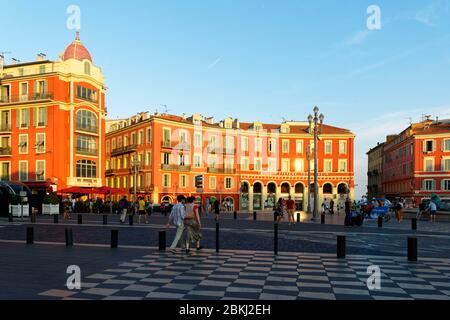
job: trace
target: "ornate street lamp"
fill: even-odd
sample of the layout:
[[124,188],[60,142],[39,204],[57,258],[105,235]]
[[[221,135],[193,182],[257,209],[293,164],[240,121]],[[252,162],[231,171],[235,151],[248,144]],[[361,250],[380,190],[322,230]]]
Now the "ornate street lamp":
[[133,159],[131,162],[131,167],[134,174],[134,201],[136,204],[137,200],[137,175],[139,170],[139,166],[142,165],[138,159],[138,157],[136,153],[133,157]]
[[320,221],[319,215],[318,194],[318,148],[318,137],[321,132],[321,127],[325,118],[323,114],[319,114],[319,109],[317,106],[313,108],[314,116],[310,114],[308,117],[308,121],[311,129],[310,133],[314,135],[314,208],[312,221],[316,222]]

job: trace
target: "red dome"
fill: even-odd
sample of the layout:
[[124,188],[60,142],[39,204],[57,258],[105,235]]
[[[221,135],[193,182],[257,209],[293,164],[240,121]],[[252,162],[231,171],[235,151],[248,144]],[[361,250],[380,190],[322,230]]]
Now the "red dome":
[[86,59],[92,62],[92,58],[89,52],[80,41],[79,37],[79,33],[77,32],[75,41],[70,44],[65,50],[63,56],[63,60],[65,61],[70,59],[74,59],[82,61],[82,60]]

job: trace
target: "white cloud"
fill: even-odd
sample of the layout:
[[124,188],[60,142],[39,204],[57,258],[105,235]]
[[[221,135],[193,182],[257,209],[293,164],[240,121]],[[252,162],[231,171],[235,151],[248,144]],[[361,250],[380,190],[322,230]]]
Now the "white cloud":
[[208,66],[208,69],[212,69],[213,68],[219,63],[220,63],[221,59],[220,57],[218,58]]
[[449,11],[449,0],[439,0],[432,3],[424,9],[417,12],[413,18],[416,21],[426,26],[431,27],[435,27],[437,24],[437,22],[441,16],[448,15]]

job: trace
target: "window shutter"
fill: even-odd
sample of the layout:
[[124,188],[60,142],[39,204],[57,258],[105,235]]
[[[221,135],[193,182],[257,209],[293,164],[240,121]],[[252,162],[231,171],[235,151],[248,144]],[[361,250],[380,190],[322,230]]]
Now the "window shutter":
[[42,92],[47,93],[48,93],[48,80],[45,80],[44,83],[44,91]]
[[44,107],[43,119],[42,120],[45,126],[47,125],[48,119],[48,108],[46,107]]
[[33,95],[36,96],[38,95],[38,81],[35,81],[34,84],[34,90]]
[[38,116],[39,108],[35,108],[31,109],[33,110],[33,126],[35,126],[35,128],[38,124],[38,120],[37,122]]
[[425,140],[422,142],[423,146],[423,151],[424,153],[428,150],[426,150],[426,146],[427,144]]
[[433,152],[435,152],[437,148],[437,144],[436,140],[433,140]]
[[30,125],[30,109],[26,109],[25,122],[28,128]]
[[20,110],[22,109],[16,109],[16,127],[19,128],[20,128]]
[[436,181],[434,180],[432,180],[432,190],[436,190]]

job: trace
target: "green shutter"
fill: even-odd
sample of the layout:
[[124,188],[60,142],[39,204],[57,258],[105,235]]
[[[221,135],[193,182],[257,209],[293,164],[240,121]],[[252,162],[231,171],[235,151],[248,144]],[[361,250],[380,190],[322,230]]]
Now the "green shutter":
[[20,109],[16,109],[15,112],[16,110],[16,127],[19,128],[20,128]]
[[43,119],[41,120],[43,121],[45,126],[47,126],[48,122],[48,107],[44,107]]
[[33,112],[33,126],[37,127],[38,123],[37,118],[38,120],[38,113],[39,108],[32,108]]
[[26,120],[25,122],[27,125],[28,128],[30,125],[30,109],[25,109],[26,111],[25,120]]

